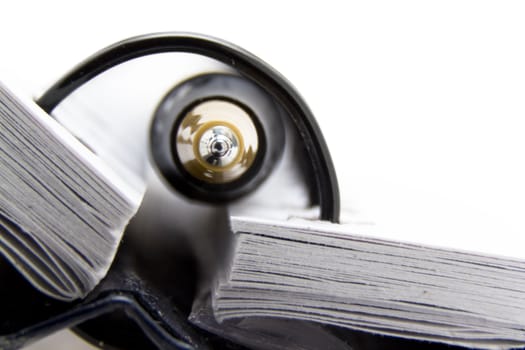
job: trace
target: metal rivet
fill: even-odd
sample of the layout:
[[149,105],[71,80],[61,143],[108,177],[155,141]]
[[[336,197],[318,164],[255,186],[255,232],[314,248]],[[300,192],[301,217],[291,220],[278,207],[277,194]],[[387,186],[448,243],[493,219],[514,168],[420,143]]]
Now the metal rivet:
[[198,104],[183,116],[174,140],[178,158],[187,172],[194,177],[207,182],[216,184],[232,182],[242,176],[252,165],[256,156],[259,146],[257,130],[249,113],[240,106],[233,102],[222,100],[209,100]]

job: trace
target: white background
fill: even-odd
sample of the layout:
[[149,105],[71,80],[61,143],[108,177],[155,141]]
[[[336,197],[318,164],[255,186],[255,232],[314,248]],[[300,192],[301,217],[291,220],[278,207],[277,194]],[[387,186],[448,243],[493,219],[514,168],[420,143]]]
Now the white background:
[[[412,1],[320,2],[308,6],[305,1],[236,1],[190,1],[148,2],[114,1],[58,2],[49,1],[3,1],[0,14],[0,71],[18,78],[29,93],[37,94],[75,64],[98,49],[129,36],[158,31],[191,31],[213,35],[233,42],[256,54],[279,70],[298,88],[316,115],[334,155],[346,210],[354,217],[372,220],[394,236],[432,241],[442,245],[469,247],[524,257],[522,250],[525,237],[525,170],[523,158],[525,147],[525,8],[519,1]],[[70,349],[73,345],[62,338],[34,348]]]
[[395,237],[525,257],[522,248],[525,241],[525,168],[523,158],[525,146],[525,8],[519,1],[455,1],[318,2],[313,5],[302,2],[236,1],[197,1],[143,2],[121,1],[57,2],[51,1],[2,3],[0,26],[0,70],[21,80],[29,92],[37,94],[80,60],[107,45],[130,36],[157,31],[192,31],[216,36],[240,45],[270,63],[297,87],[316,115],[333,154],[339,176],[345,209],[357,220],[373,220],[383,230]]

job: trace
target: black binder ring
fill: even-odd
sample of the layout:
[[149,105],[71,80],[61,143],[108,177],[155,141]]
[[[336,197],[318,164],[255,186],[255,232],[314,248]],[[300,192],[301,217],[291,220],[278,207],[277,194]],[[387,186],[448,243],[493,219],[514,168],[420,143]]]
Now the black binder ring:
[[314,177],[313,182],[315,186],[314,199],[320,207],[322,220],[338,222],[340,206],[338,185],[334,167],[326,144],[312,113],[298,93],[286,79],[268,65],[250,53],[234,45],[215,38],[195,34],[162,33],[140,36],[125,40],[110,46],[102,50],[85,60],[59,80],[36,101],[46,112],[51,113],[56,106],[70,94],[85,83],[101,73],[115,66],[135,58],[153,54],[172,52],[182,52],[198,54],[212,58],[235,68],[241,75],[257,84],[277,101],[285,112],[289,115],[301,136],[310,159]]

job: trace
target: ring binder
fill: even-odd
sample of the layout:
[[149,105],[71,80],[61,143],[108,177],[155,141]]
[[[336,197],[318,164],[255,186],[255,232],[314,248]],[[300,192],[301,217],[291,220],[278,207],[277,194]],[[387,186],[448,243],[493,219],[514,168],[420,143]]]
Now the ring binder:
[[[7,323],[0,322],[0,348],[17,348],[28,342],[62,328],[76,327],[78,333],[86,335],[90,339],[104,338],[105,344],[118,344],[125,348],[143,342],[163,348],[205,348],[214,342],[224,348],[239,348],[226,340],[203,331],[197,331],[182,318],[170,311],[179,308],[173,304],[173,286],[157,285],[148,274],[140,274],[135,266],[129,263],[129,257],[134,251],[124,243],[119,249],[115,263],[102,283],[81,302],[61,303],[36,293],[3,263],[2,269],[6,270],[2,283],[6,297],[0,299],[0,309],[9,311],[2,314],[2,318],[13,318],[17,315],[25,315],[19,322]],[[37,100],[37,104],[49,113],[75,90],[94,77],[119,64],[141,56],[166,52],[188,52],[207,56],[230,65],[244,78],[268,93],[270,99],[276,103],[289,119],[286,126],[301,136],[301,146],[304,150],[302,158],[306,164],[312,204],[319,207],[321,219],[337,222],[339,215],[339,202],[337,181],[326,144],[311,112],[294,88],[280,75],[268,65],[249,53],[233,45],[214,38],[193,34],[163,33],[132,38],[108,47],[89,58],[59,80]],[[123,339],[104,333],[105,323],[87,320],[118,309],[123,310],[126,316],[136,321],[142,331]],[[191,292],[193,281],[186,281],[182,278],[177,286],[181,294]],[[40,306],[38,315],[32,313],[22,298],[29,295],[34,304]],[[12,295],[9,286],[20,286],[27,294]],[[125,317],[117,321],[126,328]],[[185,269],[186,274],[192,272]]]

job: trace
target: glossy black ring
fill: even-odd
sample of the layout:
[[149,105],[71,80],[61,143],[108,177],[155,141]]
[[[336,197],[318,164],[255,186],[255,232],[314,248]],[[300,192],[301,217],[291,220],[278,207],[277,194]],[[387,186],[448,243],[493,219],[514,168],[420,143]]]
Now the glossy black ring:
[[[197,199],[212,203],[222,203],[234,200],[252,191],[264,181],[281,155],[285,142],[281,111],[270,96],[251,81],[235,75],[220,73],[211,73],[194,77],[182,82],[176,86],[163,98],[155,112],[150,132],[150,141],[153,158],[163,177],[177,190],[190,198]],[[177,154],[174,141],[181,122],[184,117],[194,106],[208,100],[219,100],[228,101],[244,110],[250,117],[257,131],[259,142],[259,148],[253,164],[242,176],[232,182],[217,184],[207,182],[196,178],[186,171]]]

